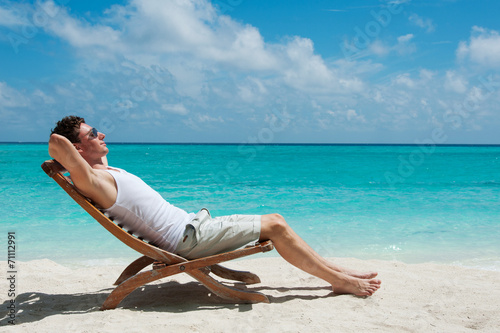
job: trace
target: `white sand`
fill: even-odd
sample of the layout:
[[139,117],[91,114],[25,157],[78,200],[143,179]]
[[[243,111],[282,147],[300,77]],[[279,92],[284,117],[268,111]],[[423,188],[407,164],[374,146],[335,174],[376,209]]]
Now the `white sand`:
[[[250,270],[261,277],[262,283],[247,288],[262,292],[269,296],[271,304],[227,304],[215,296],[210,296],[208,291],[184,273],[144,287],[133,292],[115,310],[99,311],[100,306],[112,289],[112,284],[124,266],[71,269],[47,260],[40,260],[21,263],[17,277],[17,326],[6,325],[7,287],[6,278],[0,284],[2,307],[0,314],[0,332],[247,332],[266,331],[275,332],[500,332],[500,272],[475,270],[452,266],[429,264],[409,265],[397,262],[379,261],[362,261],[354,259],[333,259],[336,263],[357,269],[378,271],[383,284],[381,289],[372,297],[362,298],[348,295],[334,296],[326,283],[301,272],[278,258],[260,258],[226,263],[229,268]],[[6,262],[1,262],[0,268],[6,273]]]

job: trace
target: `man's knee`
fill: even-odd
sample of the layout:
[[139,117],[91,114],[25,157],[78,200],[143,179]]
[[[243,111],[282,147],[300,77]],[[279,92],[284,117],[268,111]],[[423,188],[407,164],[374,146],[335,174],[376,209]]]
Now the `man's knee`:
[[288,225],[283,217],[279,214],[270,214],[266,215],[263,215],[261,219],[261,236],[264,236],[271,240],[272,235],[278,235],[283,233],[287,231]]
[[267,216],[271,224],[277,228],[281,228],[287,225],[287,224],[283,216],[279,214],[275,213],[275,214],[264,215]]

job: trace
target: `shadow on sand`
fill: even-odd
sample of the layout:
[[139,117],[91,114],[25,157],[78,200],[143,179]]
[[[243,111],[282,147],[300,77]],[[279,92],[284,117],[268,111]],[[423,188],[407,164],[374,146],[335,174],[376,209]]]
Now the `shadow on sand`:
[[[253,304],[239,304],[229,303],[214,295],[198,282],[191,282],[181,284],[175,281],[171,281],[162,284],[148,285],[139,288],[133,292],[121,302],[118,308],[136,311],[147,311],[177,313],[183,312],[213,310],[222,308],[237,309],[241,312],[251,311]],[[100,306],[114,288],[109,288],[91,293],[57,294],[49,294],[37,292],[19,294],[16,299],[16,323],[26,323],[35,322],[54,315],[67,315],[99,311]],[[249,290],[263,292],[273,290],[277,293],[283,293],[283,296],[268,296],[271,303],[282,303],[296,299],[309,300],[328,297],[332,297],[331,287],[314,287],[274,288],[262,286],[264,287],[253,288]],[[331,290],[324,296],[291,294],[294,290],[299,291]],[[4,311],[0,320],[0,326],[8,325],[9,317]],[[247,289],[245,284],[236,283],[229,285],[242,289]],[[6,300],[0,307],[6,309],[10,302]]]

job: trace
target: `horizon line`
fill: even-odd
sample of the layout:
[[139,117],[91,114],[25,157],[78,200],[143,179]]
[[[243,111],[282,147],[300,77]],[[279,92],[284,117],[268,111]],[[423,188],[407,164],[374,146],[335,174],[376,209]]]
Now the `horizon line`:
[[[319,143],[303,143],[299,142],[291,143],[287,142],[273,143],[254,143],[220,142],[106,142],[106,144],[111,144],[124,145],[128,144],[133,145],[259,145],[263,146],[267,145],[272,146],[326,146],[440,146],[444,147],[449,146],[500,146],[500,143],[496,144],[480,143],[459,143],[437,144],[419,143],[421,144],[413,143]],[[48,142],[40,141],[0,141],[0,144],[48,144]]]

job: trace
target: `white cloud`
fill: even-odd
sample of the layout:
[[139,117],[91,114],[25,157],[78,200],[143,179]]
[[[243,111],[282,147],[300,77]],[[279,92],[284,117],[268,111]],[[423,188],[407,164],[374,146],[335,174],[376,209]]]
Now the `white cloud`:
[[49,31],[76,47],[83,48],[93,47],[99,56],[105,57],[111,55],[120,56],[124,55],[139,62],[166,59],[169,55],[188,56],[203,62],[209,61],[247,70],[269,70],[277,63],[273,54],[267,50],[267,46],[257,29],[249,25],[243,25],[223,15],[218,15],[211,3],[205,0],[174,1],[142,0],[144,1],[132,0],[129,5],[123,6],[116,5],[105,12],[109,16],[100,23],[91,24],[83,20],[72,17],[64,10],[58,17],[49,24]]
[[[231,17],[219,14],[208,0],[165,1],[155,0],[133,0],[125,5],[114,5],[104,12],[104,16],[90,21],[71,14],[66,8],[58,6],[51,0],[40,5],[53,15],[42,28],[65,41],[77,49],[79,57],[94,70],[108,71],[108,67],[124,60],[144,68],[158,65],[167,69],[175,78],[175,90],[180,94],[198,100],[206,98],[208,91],[221,97],[230,98],[236,95],[248,103],[254,102],[271,88],[283,87],[308,94],[327,95],[358,91],[364,87],[363,81],[353,72],[345,71],[340,63],[328,63],[316,53],[311,39],[295,36],[285,38],[282,42],[267,43],[256,27],[235,21]],[[226,80],[235,80],[228,90],[218,79],[222,74]],[[360,62],[361,67],[372,70],[380,65]],[[249,76],[256,80],[253,84],[239,84]],[[373,52],[384,53],[383,47],[373,46]]]
[[221,116],[217,117],[213,117],[207,114],[198,114],[196,118],[198,122],[204,123],[207,122],[224,122],[224,121]]
[[286,58],[283,60],[288,60],[282,65],[289,68],[283,68],[284,80],[289,86],[306,91],[321,91],[330,90],[336,85],[334,74],[326,65],[321,57],[314,54],[314,49],[312,41],[306,38],[296,37],[285,46]]
[[393,82],[398,85],[403,85],[409,88],[411,88],[415,87],[415,83],[414,80],[411,79],[409,74],[407,73],[403,73],[405,74],[401,74],[396,77]]
[[411,14],[409,17],[409,21],[413,24],[419,27],[424,29],[425,31],[429,33],[434,31],[435,30],[435,26],[431,19],[427,18],[423,18],[416,14]]
[[268,91],[264,83],[260,79],[256,78],[249,78],[238,85],[238,96],[244,101],[250,103],[255,103],[262,100],[262,97],[267,95]]
[[48,95],[39,89],[36,89],[33,93],[33,97],[45,104],[55,104],[56,102],[55,98],[51,96]]
[[412,0],[387,0],[387,3],[391,5],[398,5],[406,3],[408,3]]
[[381,91],[379,90],[377,90],[373,92],[373,97],[372,95],[373,100],[377,102],[377,103],[381,103],[385,102],[385,99]]
[[399,44],[408,43],[412,38],[413,40],[414,35],[412,34],[406,34],[408,35],[404,35],[397,38]]
[[347,110],[346,117],[348,121],[358,121],[364,123],[366,122],[366,120],[364,116],[360,115],[358,115],[356,111],[352,109],[348,109],[350,110]]
[[422,81],[427,82],[431,80],[435,75],[435,73],[431,71],[426,69],[421,69],[419,73]]
[[488,68],[500,68],[500,35],[498,31],[485,29],[485,28],[475,26],[472,29],[471,36],[469,41],[461,41],[457,50],[457,57],[461,60],[469,60],[475,63]]
[[223,54],[227,54],[228,57],[220,56],[220,59],[230,61],[239,67],[247,69],[254,69],[261,70],[270,69],[276,66],[278,62],[276,56],[270,52],[266,50],[266,46],[262,37],[256,28],[249,26],[245,26],[245,28],[239,30],[227,53],[223,52]]
[[466,79],[454,71],[447,71],[446,74],[445,83],[444,85],[445,89],[458,93],[462,94],[463,93],[467,90],[467,83]]
[[369,46],[367,50],[366,55],[370,54],[375,55],[379,57],[383,57],[388,55],[393,52],[395,52],[401,55],[405,55],[410,54],[416,52],[416,45],[411,41],[415,38],[413,34],[408,34],[397,37],[397,42],[395,45],[391,46],[379,40],[374,40]]
[[333,124],[343,126],[347,126],[352,129],[353,129],[360,125],[367,123],[366,118],[362,115],[358,114],[357,110],[351,109],[340,109],[333,111],[328,109],[325,113],[331,117],[325,118],[321,117],[321,113],[317,113],[317,118],[318,124],[321,128],[326,129],[332,125],[331,119],[333,118]]
[[197,114],[193,117],[191,117],[187,119],[183,120],[183,123],[190,128],[197,131],[206,130],[207,126],[212,127],[214,123],[224,123],[224,118],[223,120],[221,116],[215,117],[213,117],[207,114]]
[[22,93],[15,89],[9,86],[4,82],[0,82],[0,108],[12,108],[28,106],[30,103],[29,99],[22,94]]
[[0,26],[13,27],[26,25],[28,22],[20,13],[13,10],[9,8],[6,8],[0,7]]
[[383,56],[387,55],[391,51],[390,47],[386,46],[384,43],[379,40],[375,40],[374,42],[370,44],[369,49],[371,52],[372,53],[378,56]]
[[[119,39],[119,32],[110,27],[103,25],[93,25],[82,20],[78,20],[70,16],[65,9],[58,9],[59,12],[57,16],[47,22],[46,28],[49,32],[65,40],[75,47],[82,48],[100,46],[106,48],[117,48]],[[48,1],[44,6],[55,6],[52,1]]]
[[416,52],[416,46],[413,42],[412,44],[411,41],[414,37],[414,35],[412,34],[407,34],[397,38],[398,43],[394,48],[399,54],[404,55],[410,54]]
[[[135,0],[125,6],[114,6],[105,12],[108,17],[93,23],[72,16],[64,9],[60,9],[59,14],[50,21],[46,28],[50,33],[60,37],[75,47],[81,49],[80,55],[92,58],[117,59],[124,57],[146,67],[156,63],[168,68],[175,76],[180,90],[191,96],[199,95],[207,75],[230,69],[244,75],[249,72],[257,72],[271,80],[280,80],[292,88],[307,92],[330,93],[342,86],[341,82],[353,80],[351,73],[346,77],[339,77],[336,69],[326,64],[322,57],[315,54],[313,42],[309,39],[296,36],[288,38],[283,43],[267,44],[257,28],[239,23],[228,16],[219,15],[208,0],[195,0],[183,1]],[[56,6],[50,0],[45,6]],[[354,78],[353,82],[357,82],[360,78]]]
[[165,104],[161,106],[162,110],[166,111],[170,113],[181,115],[186,115],[190,112],[189,111],[182,103],[177,103],[179,104]]

